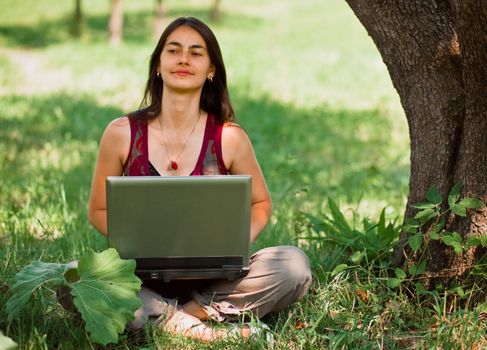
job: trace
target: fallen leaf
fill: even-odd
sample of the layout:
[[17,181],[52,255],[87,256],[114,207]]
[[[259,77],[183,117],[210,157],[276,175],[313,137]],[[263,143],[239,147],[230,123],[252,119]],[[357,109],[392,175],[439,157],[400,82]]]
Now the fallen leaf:
[[368,301],[369,297],[369,292],[367,291],[365,291],[359,288],[357,291],[357,294],[361,299],[365,304]]

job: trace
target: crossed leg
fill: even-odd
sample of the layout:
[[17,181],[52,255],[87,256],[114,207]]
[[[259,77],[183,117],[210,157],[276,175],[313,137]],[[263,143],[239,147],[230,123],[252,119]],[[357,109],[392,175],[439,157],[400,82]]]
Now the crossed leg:
[[[234,336],[234,332],[230,335],[226,330],[213,327],[205,322],[209,318],[206,312],[198,303],[192,300],[185,304],[178,310],[172,316],[163,326],[163,330],[175,334],[186,336],[204,341],[209,341],[219,339],[224,339],[230,336]],[[251,334],[250,328],[246,326],[238,327],[236,333],[244,338],[249,338]]]

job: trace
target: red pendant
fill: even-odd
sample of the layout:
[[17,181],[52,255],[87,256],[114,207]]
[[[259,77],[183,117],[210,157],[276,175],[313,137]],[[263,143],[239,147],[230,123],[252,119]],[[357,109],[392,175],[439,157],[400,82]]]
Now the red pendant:
[[168,167],[168,171],[170,171],[177,170],[178,168],[178,164],[174,161],[171,160],[169,163]]

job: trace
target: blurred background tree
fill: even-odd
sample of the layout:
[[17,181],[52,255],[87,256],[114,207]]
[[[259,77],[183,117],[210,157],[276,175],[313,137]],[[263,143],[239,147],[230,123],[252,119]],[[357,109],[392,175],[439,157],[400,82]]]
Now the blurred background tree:
[[[111,9],[108,30],[109,43],[113,46],[119,45],[123,39],[123,19],[122,0],[111,0]],[[162,33],[164,25],[164,12],[163,0],[155,0],[154,36],[158,38]],[[80,38],[81,34],[82,15],[81,12],[81,0],[76,0],[75,5],[75,14],[74,18],[75,36]],[[221,15],[221,0],[214,0],[210,9],[210,13],[209,17],[211,22],[216,22],[220,21]]]
[[156,0],[156,7],[154,25],[154,34],[155,38],[159,38],[163,31],[164,27],[164,11],[163,0]]
[[212,9],[211,10],[210,19],[212,22],[216,22],[220,20],[220,14],[221,16],[220,7],[221,0],[214,0],[213,3]]
[[116,46],[120,44],[122,40],[123,27],[123,23],[122,0],[111,0],[111,11],[110,18],[108,26],[109,34],[109,42],[112,46]]
[[81,37],[82,33],[82,1],[80,0],[75,0],[75,6],[73,24],[73,35],[78,38]]

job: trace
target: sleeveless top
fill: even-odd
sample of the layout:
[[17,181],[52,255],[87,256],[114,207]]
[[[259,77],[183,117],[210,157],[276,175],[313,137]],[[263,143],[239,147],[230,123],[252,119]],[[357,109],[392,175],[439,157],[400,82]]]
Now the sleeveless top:
[[[123,176],[161,176],[152,165],[149,161],[148,154],[148,119],[136,118],[128,116],[130,124],[131,136],[130,148],[128,157],[123,167]],[[207,118],[201,150],[195,167],[190,176],[205,175],[220,175],[229,174],[224,164],[222,156],[221,138],[223,125],[216,122],[215,117],[209,114]]]

